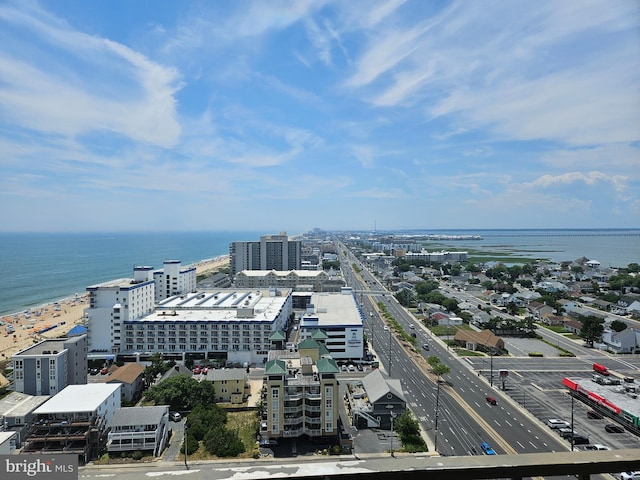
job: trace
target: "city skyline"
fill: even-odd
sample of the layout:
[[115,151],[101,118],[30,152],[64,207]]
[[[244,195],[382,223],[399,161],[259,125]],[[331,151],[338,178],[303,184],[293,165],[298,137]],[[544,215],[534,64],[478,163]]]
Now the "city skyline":
[[506,2],[335,1],[241,2],[100,1],[88,3],[71,1],[9,1],[0,6],[0,136],[2,171],[0,231],[183,231],[269,229],[276,214],[282,230],[301,232],[316,227],[329,230],[358,230],[518,228],[637,228],[640,215],[640,125],[639,58],[640,5],[631,1]]

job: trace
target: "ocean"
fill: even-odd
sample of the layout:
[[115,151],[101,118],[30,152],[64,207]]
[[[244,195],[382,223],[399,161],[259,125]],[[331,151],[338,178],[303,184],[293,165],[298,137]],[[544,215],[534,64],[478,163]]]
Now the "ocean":
[[[0,315],[6,315],[84,293],[87,286],[119,278],[131,278],[135,265],[148,265],[161,269],[164,260],[181,260],[183,265],[228,254],[230,243],[234,241],[258,241],[260,236],[274,232],[195,232],[157,233],[0,233]],[[480,249],[495,252],[510,252],[514,255],[535,258],[545,257],[555,261],[574,260],[583,256],[598,261],[604,266],[626,266],[630,263],[640,263],[640,229],[601,230],[589,229],[585,230],[419,230],[398,232],[405,233],[451,235],[480,235],[482,240],[437,241],[452,250]]]
[[84,293],[88,286],[119,278],[132,278],[134,266],[145,265],[161,268],[165,260],[180,260],[185,265],[228,254],[230,243],[234,241],[253,241],[270,232],[181,232],[177,233],[0,233],[0,264],[3,272],[0,278],[0,315],[6,315]]

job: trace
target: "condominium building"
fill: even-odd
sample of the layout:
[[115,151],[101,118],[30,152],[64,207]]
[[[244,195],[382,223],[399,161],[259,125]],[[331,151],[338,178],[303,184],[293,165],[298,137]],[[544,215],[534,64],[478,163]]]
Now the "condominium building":
[[76,454],[82,464],[97,457],[107,441],[107,426],[121,405],[121,384],[111,384],[95,383],[84,385],[70,385],[36,409],[34,413],[34,420],[25,441],[24,453],[55,454]]
[[285,231],[277,235],[266,235],[261,237],[259,241],[246,241],[232,242],[230,245],[230,270],[231,276],[235,276],[239,272],[246,270],[277,270],[282,271],[297,270],[301,270],[302,248],[302,242],[299,240],[289,240]]
[[235,275],[234,285],[238,288],[261,288],[276,287],[287,288],[295,290],[319,291],[323,291],[323,286],[329,283],[330,278],[328,274],[321,270],[310,271],[302,270],[281,271],[273,270],[243,270]]
[[447,251],[433,252],[429,252],[425,250],[422,250],[418,252],[408,252],[402,256],[408,259],[417,260],[415,259],[436,263],[466,262],[468,259],[468,252],[459,251],[453,252]]
[[23,350],[12,356],[14,368],[14,391],[32,395],[55,395],[69,385],[87,384],[87,334],[63,339],[51,339],[42,341]]
[[266,421],[262,424],[261,434],[262,438],[315,437],[333,436],[339,434],[339,388],[336,375],[340,369],[321,343],[310,339],[300,343],[297,351],[273,350],[269,352],[269,359],[265,367],[264,384],[264,404],[266,408]]
[[171,297],[160,302],[155,310],[147,315],[134,319],[127,319],[122,322],[124,343],[119,350],[120,358],[126,361],[136,361],[153,353],[161,353],[166,358],[184,361],[188,355],[196,359],[224,359],[234,363],[265,364],[270,344],[269,337],[273,331],[284,330],[292,314],[292,290],[271,288],[260,290],[241,290],[237,289],[201,291]]
[[[344,287],[340,293],[310,293],[308,299],[303,300],[306,304],[306,309],[301,318],[299,326],[301,339],[311,338],[318,331],[323,332],[327,337],[324,343],[331,356],[336,360],[361,359],[364,353],[363,328],[364,316],[350,288]],[[305,295],[302,293],[298,295],[298,298]]]

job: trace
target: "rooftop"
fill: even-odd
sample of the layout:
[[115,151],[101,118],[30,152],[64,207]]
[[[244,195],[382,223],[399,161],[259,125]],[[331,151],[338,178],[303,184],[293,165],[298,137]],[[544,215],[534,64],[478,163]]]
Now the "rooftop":
[[72,412],[91,412],[96,411],[101,404],[111,395],[115,392],[121,389],[121,383],[115,383],[111,384],[103,383],[94,383],[83,385],[70,385],[66,387],[53,397],[34,411],[37,414],[50,414]]
[[300,324],[300,329],[309,329],[324,328],[336,326],[342,327],[355,326],[361,327],[363,323],[362,315],[353,295],[340,293],[313,293],[311,299],[311,303],[314,309],[305,313],[302,318]]

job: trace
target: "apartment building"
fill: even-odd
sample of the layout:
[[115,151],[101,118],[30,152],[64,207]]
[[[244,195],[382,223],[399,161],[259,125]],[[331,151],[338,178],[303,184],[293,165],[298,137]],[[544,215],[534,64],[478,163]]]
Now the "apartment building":
[[285,231],[277,235],[267,235],[260,237],[260,241],[247,241],[231,242],[230,247],[230,272],[232,277],[244,270],[272,270],[285,271],[301,269],[302,255],[302,241],[289,239]]
[[269,359],[265,367],[264,384],[264,401],[266,417],[261,429],[262,438],[317,437],[334,436],[339,434],[339,388],[336,374],[340,371],[335,360],[328,355],[322,344],[312,340],[299,343],[297,352],[288,350],[273,350],[269,352]]
[[160,302],[152,313],[136,319],[128,319],[123,322],[124,342],[119,357],[126,361],[138,361],[142,356],[160,352],[166,358],[182,361],[189,355],[196,359],[223,359],[235,363],[264,364],[267,360],[267,355],[270,345],[269,337],[273,331],[284,330],[292,313],[292,291],[272,288],[261,290],[224,289],[209,291],[198,291],[168,298]]
[[329,283],[330,278],[328,274],[321,270],[307,271],[309,270],[292,270],[288,271],[266,270],[243,270],[235,275],[234,285],[238,288],[263,288],[276,287],[292,289],[292,290],[323,291],[323,286]]
[[364,315],[359,306],[350,288],[343,288],[341,293],[311,293],[305,300],[303,292],[297,295],[297,301],[306,304],[306,309],[301,317],[299,326],[300,332],[300,339],[304,340],[312,337],[318,330],[323,332],[327,337],[324,343],[332,358],[338,360],[361,359],[364,353],[363,326]]
[[80,335],[68,338],[45,340],[29,347],[12,356],[12,360],[14,367],[14,391],[36,396],[45,395],[55,395],[69,385],[87,384],[87,356],[88,344],[87,335]]
[[80,463],[85,463],[91,459],[95,459],[106,443],[107,435],[107,426],[121,405],[121,384],[111,384],[96,383],[84,385],[70,385],[33,411],[34,420],[25,440],[24,453],[51,454],[77,454]]

